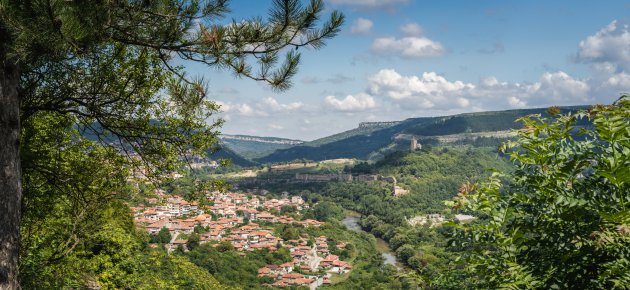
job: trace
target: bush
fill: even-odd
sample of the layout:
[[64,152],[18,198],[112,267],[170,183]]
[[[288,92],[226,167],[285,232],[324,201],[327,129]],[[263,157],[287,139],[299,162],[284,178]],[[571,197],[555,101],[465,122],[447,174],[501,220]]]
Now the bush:
[[[452,204],[453,208],[474,211],[477,215],[490,217],[486,222],[463,225],[451,242],[456,247],[474,249],[467,254],[467,260],[474,268],[473,274],[479,278],[479,288],[518,288],[565,289],[577,287],[583,289],[600,289],[627,288],[630,283],[630,175],[630,99],[626,95],[610,106],[598,106],[576,114],[558,115],[559,108],[552,108],[548,111],[552,118],[533,116],[520,119],[524,126],[518,133],[519,139],[502,146],[501,151],[510,155],[519,169],[511,174],[495,173],[488,181],[476,184],[464,184]],[[595,128],[576,126],[585,119],[591,121]]]

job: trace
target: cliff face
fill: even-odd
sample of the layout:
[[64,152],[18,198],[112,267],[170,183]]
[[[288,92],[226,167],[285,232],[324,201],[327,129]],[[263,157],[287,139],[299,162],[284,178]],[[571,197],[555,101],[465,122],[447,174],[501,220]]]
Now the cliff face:
[[396,125],[400,123],[400,121],[391,121],[387,122],[361,122],[358,127],[359,129],[374,128],[380,128],[392,126]]
[[221,139],[226,140],[233,140],[246,141],[273,144],[296,145],[304,143],[304,141],[298,140],[286,139],[266,137],[247,136],[243,135],[221,135]]

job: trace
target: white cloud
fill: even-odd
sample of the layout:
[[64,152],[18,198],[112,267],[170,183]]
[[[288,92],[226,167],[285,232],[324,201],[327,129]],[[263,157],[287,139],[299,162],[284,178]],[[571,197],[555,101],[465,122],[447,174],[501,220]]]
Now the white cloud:
[[337,111],[350,112],[362,111],[376,107],[376,104],[374,98],[364,93],[361,93],[354,96],[352,95],[348,95],[343,99],[338,99],[334,96],[329,96],[325,97],[324,101],[325,105]]
[[360,7],[367,8],[374,8],[389,7],[400,4],[405,4],[409,2],[409,0],[329,0],[330,3],[340,5],[347,5]]
[[280,103],[275,99],[271,97],[268,97],[264,99],[259,104],[258,102],[257,107],[262,110],[274,112],[288,111],[292,111],[300,109],[304,106],[304,104],[300,102],[294,102],[286,104],[282,104]]
[[406,58],[420,58],[440,56],[446,54],[446,49],[439,43],[425,37],[410,37],[412,36],[400,38],[390,37],[377,38],[373,43],[371,48],[374,53],[385,55],[397,55]]
[[400,27],[401,31],[407,35],[412,36],[421,36],[423,33],[423,28],[419,25],[415,23],[408,23]]
[[546,99],[546,103],[550,101],[556,104],[560,104],[573,103],[577,102],[582,103],[587,101],[587,97],[590,87],[585,81],[575,79],[564,72],[560,71],[559,72],[551,73],[547,72],[542,75],[539,81],[527,89],[533,96]]
[[604,82],[604,85],[608,87],[618,88],[622,88],[626,90],[630,87],[630,74],[624,72],[609,76]]
[[246,117],[267,117],[277,113],[289,113],[300,110],[304,108],[304,104],[300,102],[295,102],[284,104],[280,103],[275,99],[271,97],[267,97],[260,101],[253,104],[241,103],[234,103],[218,101],[217,102],[221,107],[222,112],[229,115],[233,114]]
[[527,104],[522,100],[514,96],[510,96],[508,99],[508,103],[509,103],[511,107],[516,108],[522,108],[527,106]]
[[475,87],[471,84],[467,84],[460,81],[451,82],[434,72],[426,72],[421,76],[403,76],[392,69],[384,69],[369,78],[369,86],[368,91],[373,95],[385,96],[397,102],[414,103],[413,107],[426,109],[433,108],[447,108],[456,105],[460,106],[462,105],[467,106],[469,102],[458,98],[449,99],[450,96],[460,95],[465,91]]
[[603,63],[619,67],[624,70],[630,69],[630,33],[628,29],[628,25],[623,25],[615,20],[608,25],[579,43],[579,48],[577,58],[580,61],[590,63]]
[[630,92],[630,31],[628,25],[623,24],[616,20],[609,24],[580,42],[578,46],[577,60],[591,65],[592,73],[589,79],[590,90],[590,94],[605,99],[598,101],[608,103],[617,98],[620,94]]
[[253,117],[254,116],[258,116],[265,115],[261,113],[263,112],[259,112],[255,110],[250,105],[246,104],[239,104],[225,103],[218,101],[217,102],[221,107],[221,111],[227,113],[231,113],[243,116]]
[[556,105],[584,104],[589,102],[590,85],[584,80],[575,79],[564,72],[544,73],[537,83],[526,84],[502,82],[493,77],[481,78],[477,84],[468,83],[458,80],[452,81],[434,72],[426,72],[419,76],[404,76],[392,69],[383,69],[370,77],[367,91],[373,96],[380,96],[404,109],[411,110],[451,111],[484,110],[529,107],[540,107]]
[[373,23],[371,20],[363,18],[357,18],[353,23],[351,27],[351,33],[353,34],[360,35],[364,35],[369,34],[372,27],[373,27]]

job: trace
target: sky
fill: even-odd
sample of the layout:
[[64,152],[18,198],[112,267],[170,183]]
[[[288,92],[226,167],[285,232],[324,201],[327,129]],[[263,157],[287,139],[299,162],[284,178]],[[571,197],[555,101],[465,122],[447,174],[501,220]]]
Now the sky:
[[[263,83],[247,79],[238,79],[228,72],[192,64],[186,66],[190,73],[202,76],[209,82],[209,98],[222,105],[222,112],[217,116],[227,120],[220,131],[226,134],[240,134],[313,140],[357,127],[360,122],[375,121],[396,121],[414,117],[450,115],[467,112],[601,103],[609,105],[630,89],[630,1],[578,1],[442,0],[438,1],[406,0],[324,0],[327,14],[337,9],[347,17],[341,32],[321,50],[301,49],[301,65],[290,89],[282,92],[273,91]],[[233,0],[230,5],[233,12],[229,17],[239,21],[256,15],[265,16],[272,0]]]

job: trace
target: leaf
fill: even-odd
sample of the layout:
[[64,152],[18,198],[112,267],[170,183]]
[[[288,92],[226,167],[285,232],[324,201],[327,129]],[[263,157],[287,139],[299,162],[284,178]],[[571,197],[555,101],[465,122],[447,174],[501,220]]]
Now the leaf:
[[617,224],[630,224],[630,210],[624,210],[626,211],[621,211],[616,213],[602,212],[598,212],[599,215],[606,221],[610,223]]

